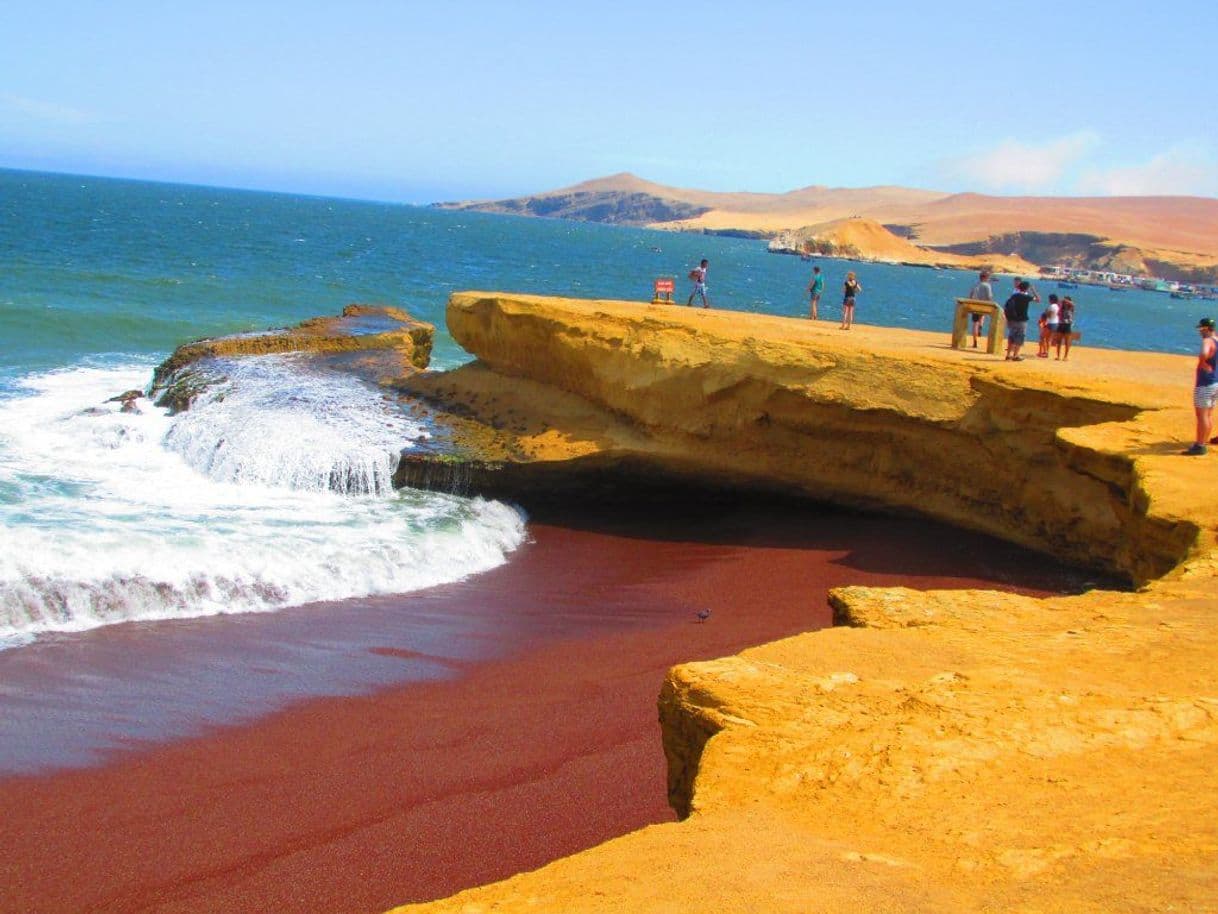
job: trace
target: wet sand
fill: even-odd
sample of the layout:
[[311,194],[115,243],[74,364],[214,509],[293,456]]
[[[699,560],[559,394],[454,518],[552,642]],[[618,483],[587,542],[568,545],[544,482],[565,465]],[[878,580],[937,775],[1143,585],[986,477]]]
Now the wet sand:
[[[200,735],[181,737],[169,722],[140,732],[140,740],[88,767],[63,770],[54,739],[42,751],[42,771],[0,779],[0,912],[377,912],[407,901],[433,898],[534,867],[649,823],[673,820],[665,801],[665,775],[655,703],[665,669],[677,662],[719,656],[830,622],[825,589],[849,583],[945,587],[996,586],[1027,592],[1077,589],[1086,578],[993,540],[922,522],[802,510],[714,509],[680,522],[624,516],[590,525],[532,523],[532,540],[503,568],[420,594],[274,614],[116,627],[73,639],[69,647],[81,661],[100,653],[110,668],[91,694],[78,685],[39,713],[78,729],[84,720],[105,731],[109,690],[122,682],[157,721],[171,721],[164,707],[177,701],[193,715],[189,680],[168,691],[151,671],[190,665],[201,639],[224,647],[222,675],[208,683],[212,724]],[[45,668],[0,658],[0,717],[54,676]],[[264,679],[288,681],[272,700],[287,707],[262,713]],[[349,618],[361,634],[346,641],[325,627]],[[305,681],[288,676],[294,663],[317,666]],[[263,663],[268,642],[282,649],[279,664]],[[318,629],[335,639],[329,650],[318,649]],[[430,624],[448,634],[420,641]],[[701,607],[713,610],[705,625],[693,616]]]

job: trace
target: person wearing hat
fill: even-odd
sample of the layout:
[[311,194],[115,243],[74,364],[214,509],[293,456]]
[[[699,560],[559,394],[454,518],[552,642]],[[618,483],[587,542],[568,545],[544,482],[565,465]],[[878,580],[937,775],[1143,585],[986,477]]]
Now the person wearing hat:
[[1196,440],[1183,454],[1191,456],[1205,455],[1212,430],[1212,415],[1215,404],[1218,400],[1218,342],[1215,338],[1215,322],[1213,318],[1203,317],[1196,326],[1201,336],[1201,345],[1195,378],[1194,403],[1196,418]]

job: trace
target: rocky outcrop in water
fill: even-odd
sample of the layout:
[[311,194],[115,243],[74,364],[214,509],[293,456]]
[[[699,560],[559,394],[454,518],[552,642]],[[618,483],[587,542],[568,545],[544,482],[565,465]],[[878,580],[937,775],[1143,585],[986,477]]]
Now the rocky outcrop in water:
[[389,383],[428,366],[435,331],[432,325],[414,319],[403,310],[387,306],[351,304],[338,316],[312,318],[290,328],[198,340],[178,347],[154,372],[150,393],[158,405],[176,412],[186,409],[200,392],[223,378],[223,370],[216,367],[216,360],[234,357],[294,353],[305,354],[377,383]]

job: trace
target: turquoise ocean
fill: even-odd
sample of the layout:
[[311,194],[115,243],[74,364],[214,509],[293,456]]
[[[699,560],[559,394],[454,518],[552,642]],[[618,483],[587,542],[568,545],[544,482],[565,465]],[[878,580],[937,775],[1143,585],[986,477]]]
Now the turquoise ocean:
[[[199,337],[284,326],[358,302],[395,304],[438,327],[433,367],[452,368],[468,358],[444,331],[444,305],[452,290],[483,289],[646,301],[654,276],[677,275],[679,299],[689,292],[683,276],[702,256],[710,259],[709,289],[715,307],[790,316],[803,315],[809,263],[768,252],[761,241],[441,210],[404,205],[0,170],[0,648],[19,648],[43,637],[131,620],[262,612],[314,602],[408,592],[501,565],[526,538],[525,520],[516,509],[495,502],[392,489],[387,480],[400,450],[423,434],[374,392],[347,378],[302,375],[289,358],[254,359],[234,370],[226,394],[174,418],[147,405],[137,414],[123,413],[107,398],[149,384],[152,370],[179,343]],[[1144,291],[1112,292],[1084,287],[1074,291],[1085,346],[1192,352],[1199,304]],[[974,277],[967,273],[822,260],[830,290],[853,268],[864,286],[857,317],[862,323],[948,331],[953,297],[966,293]],[[831,291],[821,317],[839,316]]]

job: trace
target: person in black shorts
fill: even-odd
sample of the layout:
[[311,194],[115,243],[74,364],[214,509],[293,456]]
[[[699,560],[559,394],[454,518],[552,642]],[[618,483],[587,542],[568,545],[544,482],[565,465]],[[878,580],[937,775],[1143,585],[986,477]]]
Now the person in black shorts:
[[1008,298],[1004,305],[1004,315],[1007,319],[1008,341],[1006,360],[1013,361],[1023,361],[1021,350],[1024,344],[1029,314],[1029,307],[1033,300],[1029,282],[1021,280],[1015,293]]
[[847,273],[843,288],[843,315],[840,329],[852,329],[857,295],[862,292],[862,285],[857,281],[855,273],[852,271]]
[[[1075,305],[1070,296],[1065,296],[1060,303],[1060,314],[1058,326],[1053,341],[1056,352],[1056,360],[1068,360],[1072,337],[1075,312]],[[1061,354],[1063,341],[1065,345],[1065,355]]]

